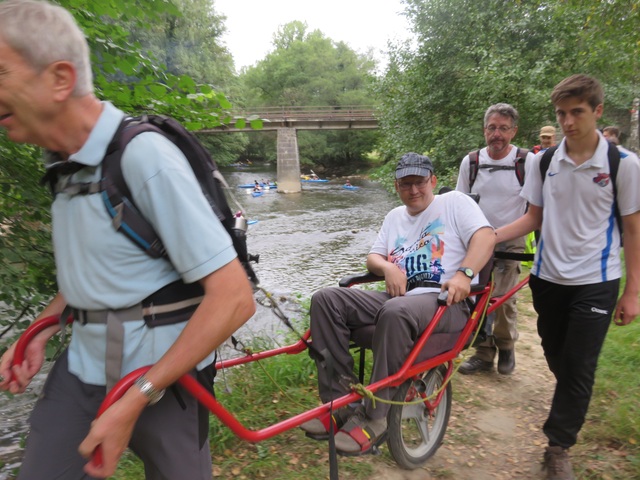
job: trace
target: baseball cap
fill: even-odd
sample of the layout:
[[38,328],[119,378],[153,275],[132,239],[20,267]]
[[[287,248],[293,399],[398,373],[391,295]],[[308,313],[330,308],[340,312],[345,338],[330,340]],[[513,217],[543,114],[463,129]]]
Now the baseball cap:
[[541,128],[540,133],[540,137],[554,137],[555,139],[556,133],[556,129],[552,126],[545,126]]
[[412,152],[410,152],[403,155],[396,166],[396,180],[404,177],[413,175],[427,177],[434,171],[433,165],[429,157]]

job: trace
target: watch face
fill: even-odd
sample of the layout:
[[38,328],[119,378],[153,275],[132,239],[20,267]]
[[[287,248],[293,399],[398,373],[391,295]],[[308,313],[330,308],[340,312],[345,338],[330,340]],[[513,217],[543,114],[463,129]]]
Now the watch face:
[[473,279],[474,275],[474,273],[472,269],[470,268],[461,268],[457,271],[460,271],[464,273],[465,275],[471,279]]

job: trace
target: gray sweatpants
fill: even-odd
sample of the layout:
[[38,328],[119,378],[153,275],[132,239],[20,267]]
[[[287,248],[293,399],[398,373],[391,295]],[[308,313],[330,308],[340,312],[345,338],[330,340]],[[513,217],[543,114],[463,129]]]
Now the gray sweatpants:
[[[322,364],[317,360],[319,393],[322,401],[326,403],[350,392],[349,383],[357,384],[358,380],[353,371],[353,357],[349,351],[350,331],[370,325],[375,325],[372,350],[374,359],[371,384],[395,373],[399,370],[420,334],[426,329],[437,309],[437,292],[391,298],[386,292],[369,291],[352,288],[329,287],[316,292],[312,297],[310,311],[311,335],[314,346],[320,351],[327,349],[335,360],[334,379],[330,378]],[[434,332],[460,332],[468,320],[469,308],[464,301],[447,309]],[[368,399],[365,404],[369,418],[378,419],[387,415],[389,405],[381,402],[376,402],[376,409]],[[385,399],[392,399],[396,388],[387,388],[377,392],[376,396]]]
[[[30,418],[31,429],[27,440],[25,453],[18,480],[76,480],[93,478],[85,474],[82,469],[86,461],[78,452],[78,446],[88,433],[91,423],[105,396],[106,387],[85,384],[68,371],[67,351],[56,362],[47,378],[41,397],[36,404]],[[146,480],[182,480],[187,479],[208,480],[212,479],[212,467],[208,439],[208,411],[181,387],[177,386],[168,390],[160,402],[145,409],[136,424],[129,446],[144,462]],[[211,390],[213,382],[213,368],[207,368],[198,373],[198,380]]]

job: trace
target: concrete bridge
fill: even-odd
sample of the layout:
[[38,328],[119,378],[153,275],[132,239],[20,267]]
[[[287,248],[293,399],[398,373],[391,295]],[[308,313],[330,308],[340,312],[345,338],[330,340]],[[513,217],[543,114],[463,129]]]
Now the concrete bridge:
[[[277,174],[278,192],[287,193],[296,193],[301,191],[300,174],[300,167],[297,137],[297,130],[360,129],[378,129],[378,123],[373,107],[365,106],[334,106],[306,107],[288,106],[290,107],[267,107],[239,112],[234,112],[235,124],[199,131],[199,133],[221,133],[271,131],[277,131]],[[257,131],[250,126],[250,120],[260,119],[263,127]]]

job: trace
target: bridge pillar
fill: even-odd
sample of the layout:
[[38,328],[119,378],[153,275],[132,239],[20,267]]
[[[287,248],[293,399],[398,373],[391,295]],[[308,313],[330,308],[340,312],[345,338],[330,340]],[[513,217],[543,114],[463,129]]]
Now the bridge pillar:
[[295,128],[277,128],[277,191],[281,193],[297,193],[301,192],[300,174],[300,166],[297,139],[297,132]]

